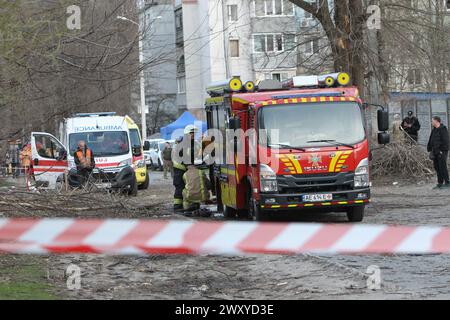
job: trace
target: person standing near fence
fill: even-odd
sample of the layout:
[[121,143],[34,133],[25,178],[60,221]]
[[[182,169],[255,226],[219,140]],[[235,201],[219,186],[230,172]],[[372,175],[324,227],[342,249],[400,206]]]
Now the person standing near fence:
[[408,111],[408,115],[407,116],[403,121],[401,126],[406,134],[416,142],[418,141],[418,134],[421,127],[420,123],[417,117],[415,117],[413,111]]
[[433,189],[450,188],[449,175],[447,165],[448,152],[449,148],[449,135],[447,127],[441,123],[441,118],[435,115],[432,119],[432,124],[433,128],[431,133],[427,147],[428,152],[430,152],[430,159],[432,159],[434,164],[438,179],[438,183]]

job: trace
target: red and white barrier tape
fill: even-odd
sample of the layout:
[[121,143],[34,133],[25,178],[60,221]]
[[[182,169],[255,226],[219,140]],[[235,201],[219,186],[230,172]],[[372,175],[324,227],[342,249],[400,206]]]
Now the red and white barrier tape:
[[337,225],[325,224],[227,222],[158,221],[150,220],[91,220],[57,219],[27,220],[19,219],[0,219],[0,253],[29,253],[36,254],[59,253],[96,253],[132,255],[153,254],[213,254],[278,253],[282,254],[311,253],[392,253],[401,254],[450,253],[450,228],[422,226],[416,227],[341,224]]

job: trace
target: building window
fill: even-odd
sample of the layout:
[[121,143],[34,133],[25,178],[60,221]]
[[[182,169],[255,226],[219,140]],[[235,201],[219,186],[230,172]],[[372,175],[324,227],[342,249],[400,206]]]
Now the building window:
[[266,34],[262,35],[254,35],[253,39],[254,41],[254,52],[280,52],[284,51],[284,42],[283,35],[281,34]]
[[408,72],[407,80],[409,85],[419,85],[422,83],[422,79],[421,70],[419,69],[409,69]]
[[295,34],[285,34],[284,37],[284,49],[287,51],[291,51],[295,49],[297,45],[296,42],[296,38]]
[[284,73],[272,73],[271,79],[276,80],[282,82],[288,79],[289,76],[288,73],[282,72]]
[[[310,1],[306,1],[310,3],[308,4],[315,5],[317,9],[320,5],[320,4],[319,0],[308,0]],[[307,19],[312,19],[313,17],[313,16],[310,12],[304,11],[304,18]]]
[[294,15],[294,5],[288,0],[254,0],[255,10],[255,16],[290,16]]
[[178,93],[185,93],[186,91],[186,78],[184,77],[181,77],[177,78],[177,81]]
[[236,5],[228,5],[228,21],[230,22],[234,22],[238,21],[238,6]]
[[240,56],[239,47],[239,40],[230,40],[230,56],[233,57],[238,57]]
[[267,35],[265,36],[266,38],[266,51],[269,52],[273,52],[274,50],[274,35]]
[[311,40],[305,44],[305,53],[312,54],[318,53],[320,48],[319,45],[319,39],[313,39]]
[[179,30],[183,28],[183,22],[182,11],[179,11],[175,13],[175,21],[176,29]]
[[447,11],[450,11],[450,0],[446,0],[446,7]]
[[182,74],[185,73],[185,58],[183,54],[178,60],[177,65],[177,72],[178,74]]
[[312,41],[313,53],[318,53],[320,49],[319,43],[319,39],[315,39]]
[[277,52],[283,51],[284,46],[283,41],[283,36],[282,34],[279,34],[275,35],[275,41],[276,47],[276,51],[279,51]]
[[265,10],[265,1],[263,0],[255,0],[255,15],[258,16],[264,16],[266,15]]

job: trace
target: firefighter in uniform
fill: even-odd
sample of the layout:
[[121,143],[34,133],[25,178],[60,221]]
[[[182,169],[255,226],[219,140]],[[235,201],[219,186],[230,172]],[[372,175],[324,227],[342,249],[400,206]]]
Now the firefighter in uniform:
[[83,185],[86,183],[95,166],[94,156],[91,150],[86,145],[85,141],[82,140],[78,142],[78,150],[74,153],[74,157],[75,163],[77,167],[77,172],[80,178],[80,184]]
[[183,207],[186,212],[191,212],[200,209],[200,204],[205,202],[209,200],[209,190],[211,187],[209,181],[207,177],[207,172],[198,168],[194,165],[189,165],[186,172],[184,173],[183,178],[185,183],[185,187],[183,190]]
[[[183,176],[187,169],[187,168],[180,159],[172,154],[173,170],[173,186],[175,187],[174,200],[174,211],[183,211],[183,195],[184,183]],[[176,144],[172,151],[175,152],[183,141],[183,137],[181,137],[176,140]],[[177,154],[181,157],[183,155]]]
[[[188,166],[195,164],[195,160],[199,157],[201,158],[201,144],[195,141],[195,135],[198,131],[197,127],[193,125],[188,125],[184,130],[184,137],[178,139],[176,147],[174,149],[175,153],[172,155],[173,169],[174,173],[173,178],[173,184],[175,188],[174,201],[174,211],[182,211],[190,209],[187,201],[184,201],[184,194],[189,195],[193,193],[188,193],[184,192],[187,183],[190,188],[192,185],[199,186],[196,182],[190,179],[192,175],[185,176],[185,174],[188,170]],[[187,152],[185,156],[183,153],[183,149]]]

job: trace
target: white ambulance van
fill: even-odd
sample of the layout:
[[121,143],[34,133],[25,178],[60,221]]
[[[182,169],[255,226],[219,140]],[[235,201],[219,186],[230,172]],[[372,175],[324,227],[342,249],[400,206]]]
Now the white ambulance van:
[[136,195],[138,189],[148,189],[149,181],[143,150],[149,148],[148,144],[144,147],[138,127],[129,116],[118,116],[112,112],[96,113],[77,114],[63,121],[61,129],[61,140],[48,133],[33,132],[31,137],[33,168],[37,185],[43,188],[55,189],[60,187],[64,181],[64,172],[68,170],[68,182],[71,187],[78,187],[81,183],[77,172],[74,157],[79,141],[85,141],[88,147],[92,150],[96,165],[91,179],[97,187],[126,192],[131,195]]

